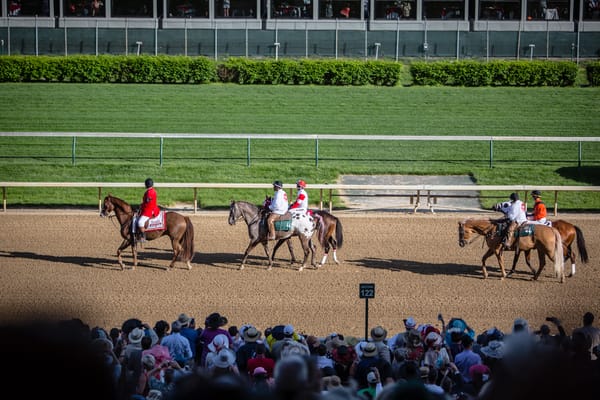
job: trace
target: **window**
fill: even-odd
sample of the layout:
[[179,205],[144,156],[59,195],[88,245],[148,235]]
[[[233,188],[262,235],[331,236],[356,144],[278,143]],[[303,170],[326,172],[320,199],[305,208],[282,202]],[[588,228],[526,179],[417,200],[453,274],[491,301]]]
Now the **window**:
[[313,13],[313,4],[312,0],[273,0],[271,4],[271,12],[273,18],[299,18],[312,19]]
[[569,5],[568,0],[531,0],[527,2],[527,20],[570,20]]
[[375,19],[399,20],[407,19],[416,20],[416,2],[409,0],[375,0]]
[[208,0],[169,0],[168,2],[169,18],[209,18],[209,5]]
[[112,17],[152,17],[153,5],[153,0],[112,0]]
[[465,5],[464,1],[458,0],[459,1],[437,0],[424,0],[423,5],[423,16],[427,19],[439,19],[443,20],[452,19],[465,19]]
[[479,17],[480,20],[520,20],[520,10],[521,4],[520,0],[508,0],[500,1],[480,0]]
[[8,15],[12,17],[21,16],[32,16],[49,17],[49,0],[8,0]]

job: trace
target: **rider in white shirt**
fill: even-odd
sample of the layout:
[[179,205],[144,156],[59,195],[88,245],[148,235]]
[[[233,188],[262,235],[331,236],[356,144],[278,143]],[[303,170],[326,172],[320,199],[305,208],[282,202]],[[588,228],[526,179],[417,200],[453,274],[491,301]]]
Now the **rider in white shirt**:
[[289,207],[288,202],[287,193],[283,190],[283,186],[282,182],[277,180],[273,184],[274,194],[268,207],[269,207],[270,213],[267,219],[267,222],[269,230],[269,235],[268,240],[275,240],[275,232],[274,221],[278,219],[283,215],[287,213]]
[[[515,192],[510,195],[510,202],[505,202],[500,205],[500,211],[504,213],[510,223],[509,227],[506,231],[505,235],[508,235],[508,232],[514,232],[517,227],[521,225],[525,222],[527,222],[526,210],[526,206],[519,198],[518,193]],[[507,237],[503,240],[506,241]]]

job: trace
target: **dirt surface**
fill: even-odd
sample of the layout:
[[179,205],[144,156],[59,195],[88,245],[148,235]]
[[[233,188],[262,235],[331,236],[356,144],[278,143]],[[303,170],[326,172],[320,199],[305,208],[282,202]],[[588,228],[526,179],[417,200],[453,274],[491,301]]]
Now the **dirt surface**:
[[[291,323],[301,332],[323,336],[333,331],[360,337],[365,333],[365,299],[359,299],[359,283],[375,283],[375,298],[369,300],[368,318],[369,328],[380,323],[391,335],[403,329],[402,319],[412,315],[418,323],[437,324],[436,317],[439,311],[447,318],[462,317],[479,333],[493,326],[509,332],[515,318],[524,317],[534,329],[545,322],[545,316],[556,316],[562,320],[568,333],[581,323],[583,313],[589,310],[600,316],[600,215],[559,215],[583,230],[590,259],[589,265],[578,264],[577,274],[561,285],[548,266],[538,281],[532,281],[523,261],[519,262],[518,273],[501,281],[496,260],[490,259],[490,278],[482,280],[480,258],[484,252],[481,239],[464,248],[458,246],[457,222],[468,217],[490,217],[484,213],[363,213],[352,211],[335,213],[344,225],[344,247],[339,251],[340,265],[334,265],[331,256],[328,264],[318,269],[309,268],[301,272],[288,264],[288,250],[284,247],[278,253],[279,258],[273,270],[267,272],[262,248],[255,248],[245,271],[237,269],[248,240],[246,226],[243,221],[234,226],[228,225],[226,212],[189,214],[195,227],[196,254],[191,272],[181,263],[173,270],[165,269],[171,257],[170,241],[164,237],[148,243],[141,252],[137,269],[121,271],[116,262],[116,250],[121,241],[115,220],[100,218],[96,211],[34,211],[10,210],[0,214],[0,321],[5,322],[28,318],[34,313],[52,313],[64,318],[80,318],[91,326],[113,327],[134,316],[152,325],[161,318],[172,322],[182,311],[202,321],[209,313],[217,311],[228,317],[230,325],[254,324],[260,329],[282,323]],[[131,251],[126,251],[125,262],[131,265]],[[294,246],[300,257],[300,243],[295,239]],[[322,251],[318,246],[317,260],[321,259]]]

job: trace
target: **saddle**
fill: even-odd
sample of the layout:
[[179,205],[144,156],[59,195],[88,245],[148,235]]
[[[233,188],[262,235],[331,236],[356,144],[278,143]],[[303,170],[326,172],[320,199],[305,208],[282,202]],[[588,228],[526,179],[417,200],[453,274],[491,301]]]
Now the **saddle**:
[[[274,221],[274,227],[276,231],[290,231],[292,228],[292,217],[290,212],[285,213],[287,214],[282,215]],[[270,213],[268,210],[266,210],[260,223],[263,227],[267,227],[267,218]]]
[[[146,222],[146,232],[159,231],[166,229],[166,212],[162,209],[157,216],[150,219]],[[137,233],[138,229],[137,224],[138,218],[137,216],[133,218],[132,225],[132,231]]]
[[535,231],[535,224],[524,224],[520,226],[515,230],[514,235],[516,237],[523,237],[530,236],[534,235]]

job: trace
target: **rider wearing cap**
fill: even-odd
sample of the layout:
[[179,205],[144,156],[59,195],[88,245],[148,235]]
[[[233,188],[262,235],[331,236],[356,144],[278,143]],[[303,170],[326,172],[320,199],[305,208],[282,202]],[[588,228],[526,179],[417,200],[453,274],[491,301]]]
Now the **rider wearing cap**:
[[145,179],[145,186],[147,189],[143,196],[142,202],[140,205],[138,221],[138,227],[142,235],[141,241],[145,241],[145,232],[146,228],[145,225],[147,221],[151,218],[155,217],[159,214],[160,210],[157,203],[157,194],[154,188],[154,181],[150,178]]
[[288,202],[287,193],[283,189],[283,185],[281,181],[277,180],[273,182],[274,194],[272,199],[268,207],[270,211],[270,213],[267,218],[267,222],[269,231],[269,235],[268,240],[274,240],[276,237],[275,232],[274,221],[279,219],[283,215],[287,213],[288,209]]
[[534,200],[534,205],[532,214],[530,216],[532,222],[536,223],[545,224],[546,222],[547,211],[546,207],[541,198],[541,192],[537,190],[533,190],[531,195]]
[[514,192],[510,195],[510,202],[506,202],[501,204],[500,212],[503,212],[509,221],[510,225],[506,230],[504,240],[503,238],[504,243],[508,237],[509,232],[514,232],[518,226],[522,224],[527,221],[526,210],[525,204],[519,199],[518,193]]
[[297,195],[295,202],[290,205],[289,209],[294,211],[307,212],[309,204],[308,203],[308,195],[306,191],[305,192],[306,185],[305,181],[301,180],[296,181]]

